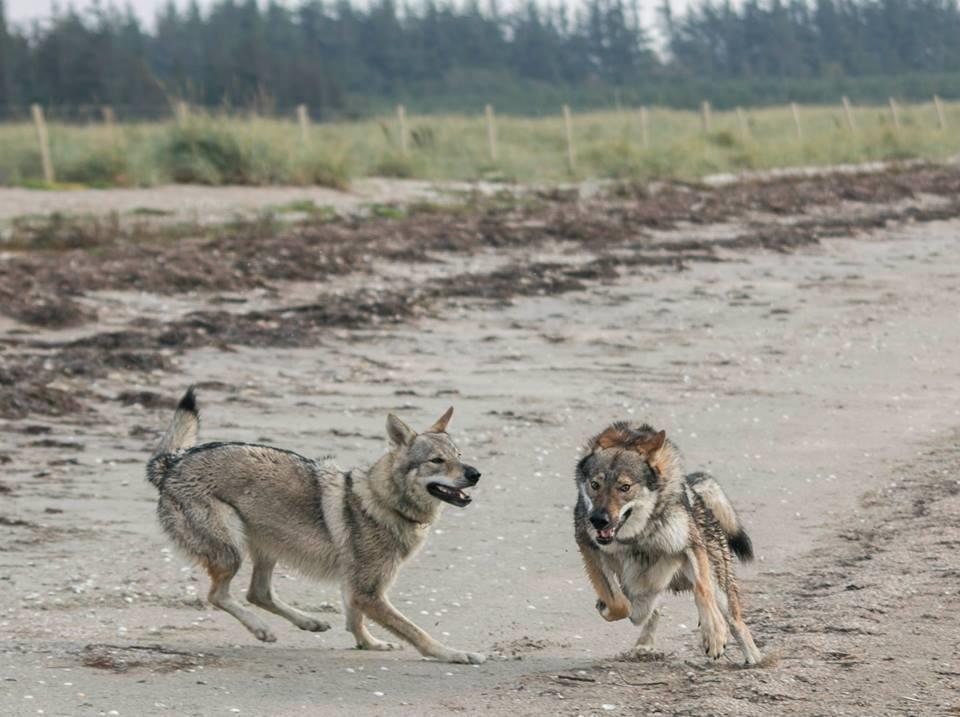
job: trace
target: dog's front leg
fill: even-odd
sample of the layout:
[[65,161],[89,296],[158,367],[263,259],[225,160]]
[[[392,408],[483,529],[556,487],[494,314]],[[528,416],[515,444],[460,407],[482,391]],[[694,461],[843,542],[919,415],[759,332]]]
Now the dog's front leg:
[[595,547],[578,542],[578,546],[582,556],[587,573],[597,595],[596,609],[606,621],[616,621],[629,617],[631,612],[630,604],[617,583],[614,577],[610,576],[603,563],[603,558]]
[[368,631],[364,622],[364,613],[359,609],[355,607],[351,591],[345,582],[341,587],[346,620],[346,628],[355,638],[358,650],[387,651],[400,649],[401,644],[378,640]]
[[351,600],[353,607],[394,634],[410,643],[424,656],[447,662],[467,664],[481,664],[487,659],[483,654],[460,651],[449,648],[433,639],[430,635],[413,623],[392,606],[385,595],[372,595],[356,591],[351,593]]
[[714,659],[718,659],[723,655],[729,632],[726,622],[716,600],[716,595],[710,562],[705,548],[701,545],[695,545],[688,550],[685,571],[687,577],[693,585],[694,596],[700,619],[700,626],[703,644],[706,654]]

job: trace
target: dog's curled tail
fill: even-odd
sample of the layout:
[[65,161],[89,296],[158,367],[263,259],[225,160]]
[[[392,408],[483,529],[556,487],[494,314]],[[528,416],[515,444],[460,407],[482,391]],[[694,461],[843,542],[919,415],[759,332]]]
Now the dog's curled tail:
[[173,454],[191,447],[197,443],[199,424],[199,414],[194,386],[190,386],[179,402],[171,422],[150,460],[147,467],[147,479],[158,488],[162,488],[169,465],[169,459]]
[[713,514],[726,536],[731,550],[741,561],[748,562],[754,558],[754,554],[752,542],[737,514],[731,502],[715,478],[705,472],[691,473],[686,478],[688,485],[703,501]]

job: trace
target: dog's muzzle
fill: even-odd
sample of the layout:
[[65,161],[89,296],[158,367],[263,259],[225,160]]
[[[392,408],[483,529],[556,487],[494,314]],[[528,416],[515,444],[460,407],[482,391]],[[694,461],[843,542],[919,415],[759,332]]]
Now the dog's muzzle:
[[466,464],[464,467],[464,477],[468,482],[471,487],[477,484],[482,474],[475,468]]
[[[459,507],[464,507],[472,501],[471,497],[460,488],[437,482],[432,482],[427,484],[426,488],[428,493],[440,500]],[[468,465],[464,465],[464,475],[462,480],[466,482],[466,487],[471,487],[477,484],[481,475],[477,469]]]
[[589,521],[596,531],[596,539],[599,544],[604,545],[610,544],[613,541],[616,527],[612,524],[609,513],[605,511],[595,511],[589,516]]

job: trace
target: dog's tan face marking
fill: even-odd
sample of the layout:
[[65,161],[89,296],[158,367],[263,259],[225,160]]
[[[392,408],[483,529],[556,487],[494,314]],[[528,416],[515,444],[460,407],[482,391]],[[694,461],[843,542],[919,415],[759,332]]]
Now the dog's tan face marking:
[[454,411],[451,407],[426,433],[417,434],[392,413],[388,418],[387,428],[390,439],[398,453],[397,459],[407,469],[403,471],[408,489],[444,502],[463,507],[470,503],[472,498],[463,490],[477,484],[481,474],[477,469],[462,462],[460,451],[445,432]]
[[601,542],[608,542],[613,539],[616,528],[621,523],[621,515],[625,507],[631,504],[640,494],[640,485],[628,471],[607,473],[599,472],[587,483],[588,494],[593,505],[592,515],[599,516],[608,515],[609,528],[598,528],[596,523],[592,524]]
[[642,513],[647,514],[656,501],[659,484],[659,473],[649,462],[647,453],[635,449],[636,441],[625,435],[617,435],[618,445],[596,449],[584,459],[582,466],[588,476],[584,490],[590,506],[588,530],[601,546],[612,543],[621,525],[635,509],[640,509]]

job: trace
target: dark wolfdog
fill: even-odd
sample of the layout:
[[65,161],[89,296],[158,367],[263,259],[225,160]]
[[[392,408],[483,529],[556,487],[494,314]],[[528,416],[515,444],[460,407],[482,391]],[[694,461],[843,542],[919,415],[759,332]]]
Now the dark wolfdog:
[[684,476],[677,447],[649,425],[618,421],[589,441],[576,469],[578,500],[575,512],[575,534],[589,577],[598,596],[597,609],[608,622],[628,617],[642,630],[634,651],[639,654],[652,651],[659,613],[658,603],[664,591],[693,591],[700,618],[703,646],[708,656],[716,659],[723,655],[729,632],[736,638],[748,664],[755,664],[762,658],[742,617],[739,590],[733,570],[731,551],[744,561],[753,558],[752,544],[730,502],[715,479],[702,472]]

